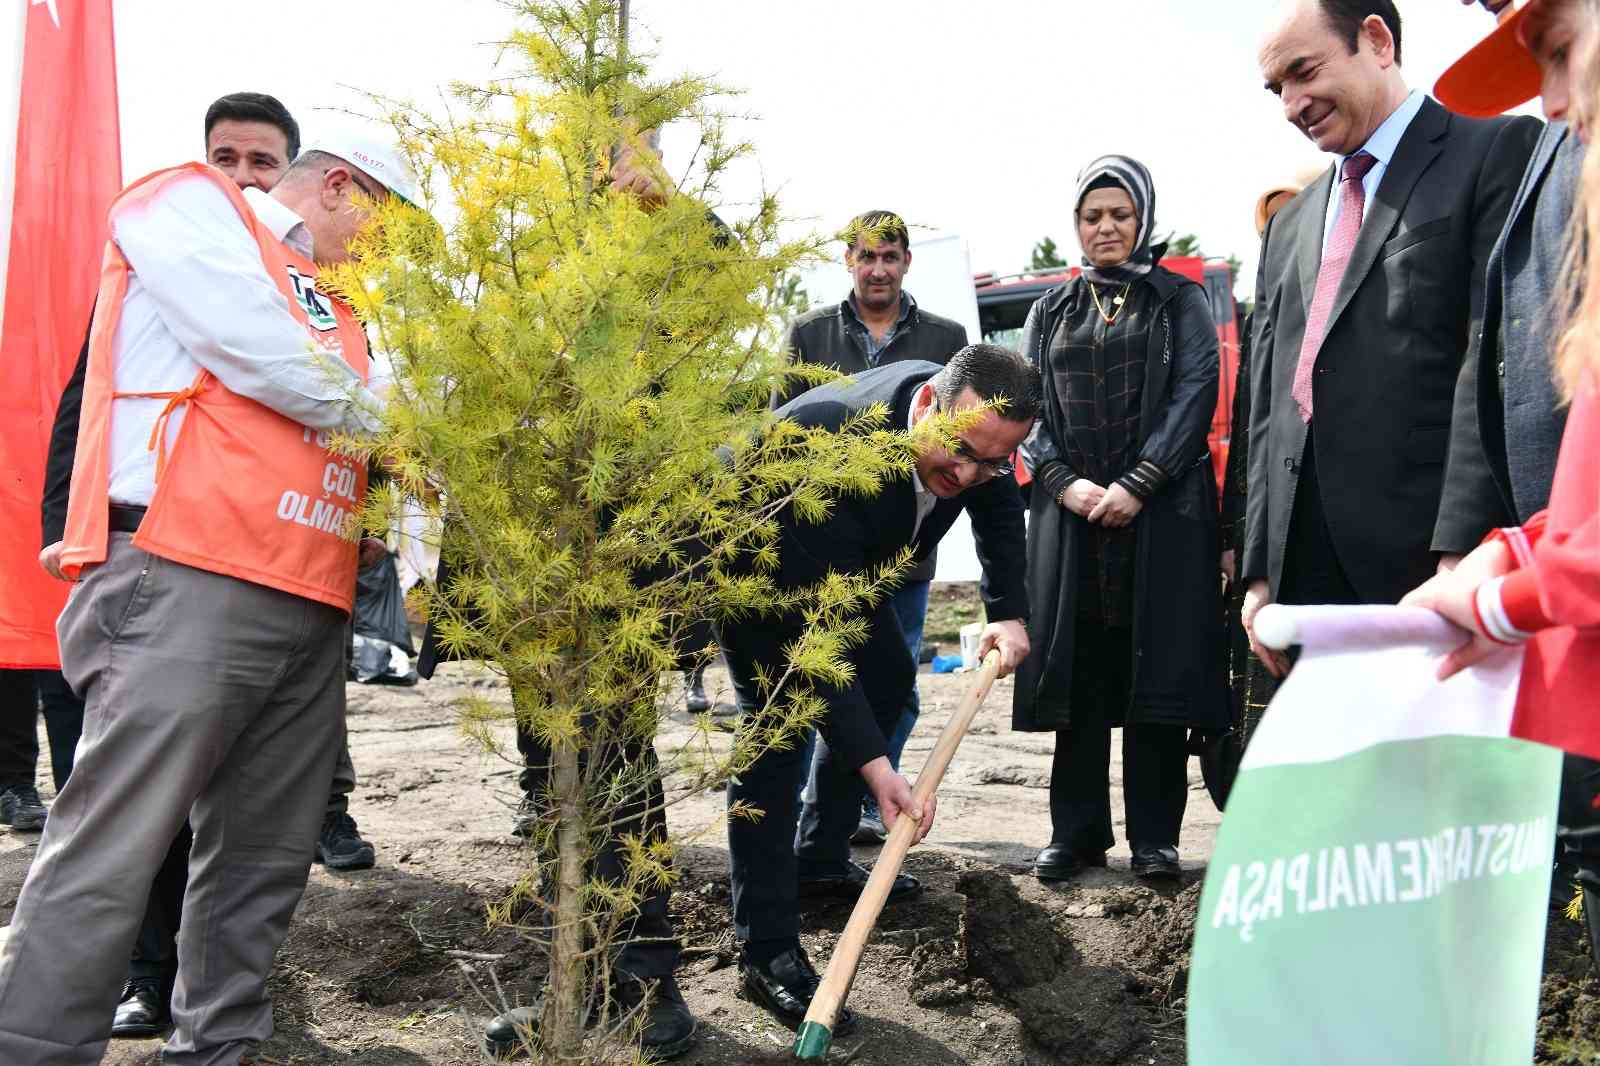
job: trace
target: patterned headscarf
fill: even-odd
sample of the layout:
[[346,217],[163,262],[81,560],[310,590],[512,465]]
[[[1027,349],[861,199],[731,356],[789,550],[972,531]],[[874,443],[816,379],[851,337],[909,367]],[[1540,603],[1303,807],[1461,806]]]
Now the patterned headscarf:
[[1095,188],[1114,186],[1122,189],[1131,197],[1139,223],[1135,243],[1130,256],[1123,263],[1109,267],[1094,267],[1085,256],[1082,262],[1084,275],[1092,281],[1104,284],[1130,282],[1149,273],[1166,246],[1153,247],[1151,242],[1154,225],[1155,196],[1150,173],[1141,163],[1129,157],[1120,155],[1105,155],[1092,162],[1079,173],[1074,209],[1075,218],[1088,192]]

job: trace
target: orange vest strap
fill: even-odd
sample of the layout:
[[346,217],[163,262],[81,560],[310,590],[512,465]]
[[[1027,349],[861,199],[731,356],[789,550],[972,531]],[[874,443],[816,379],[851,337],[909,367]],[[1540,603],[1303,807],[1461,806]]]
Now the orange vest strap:
[[159,414],[148,441],[147,450],[157,452],[155,480],[159,485],[167,460],[166,431],[172,414],[189,403],[198,393],[206,382],[207,372],[203,371],[191,385],[179,391],[129,392],[113,391],[111,399],[164,399],[168,401]]

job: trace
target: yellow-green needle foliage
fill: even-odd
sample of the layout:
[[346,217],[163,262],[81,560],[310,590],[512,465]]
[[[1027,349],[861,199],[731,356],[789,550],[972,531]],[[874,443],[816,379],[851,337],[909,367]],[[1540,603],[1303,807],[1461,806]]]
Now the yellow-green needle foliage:
[[[776,588],[778,514],[785,508],[819,521],[841,495],[875,493],[887,479],[908,477],[913,444],[879,412],[835,434],[779,423],[764,408],[785,364],[771,308],[786,295],[785,276],[820,246],[783,238],[774,200],[728,208],[726,229],[711,214],[719,177],[749,146],[729,143],[711,106],[715,89],[697,78],[652,81],[639,59],[619,54],[616,5],[608,0],[523,4],[503,57],[519,74],[459,88],[447,119],[402,107],[392,118],[418,168],[437,222],[406,206],[389,203],[335,283],[354,301],[395,372],[385,433],[373,450],[393,476],[368,507],[368,528],[381,528],[406,495],[437,511],[451,579],[421,597],[447,653],[491,662],[509,678],[518,721],[552,747],[551,785],[521,886],[494,914],[522,922],[550,948],[551,985],[535,1048],[545,1062],[614,1062],[620,1043],[584,1023],[593,1008],[604,1010],[606,958],[648,890],[673,881],[672,848],[626,828],[627,877],[609,882],[591,876],[591,861],[623,803],[657,770],[622,757],[629,740],[654,740],[662,713],[659,676],[688,656],[713,650],[686,646],[692,623],[710,616],[756,625],[778,612],[804,615],[811,625],[767,684],[767,704],[730,741],[704,723],[687,745],[660,752],[668,805],[744,771],[767,746],[793,744],[822,709],[810,686],[849,677],[848,653],[863,636],[862,608],[889,574],[838,574],[808,591]],[[691,179],[674,179],[642,145],[640,131],[691,123],[701,134]],[[626,158],[653,174],[663,194],[613,187],[612,170]],[[482,699],[463,706],[464,729],[486,741],[503,710]]]

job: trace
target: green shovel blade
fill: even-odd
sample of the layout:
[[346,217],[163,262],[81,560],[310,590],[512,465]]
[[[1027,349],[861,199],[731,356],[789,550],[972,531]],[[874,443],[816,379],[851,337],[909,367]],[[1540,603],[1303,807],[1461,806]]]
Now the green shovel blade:
[[797,1059],[815,1061],[824,1059],[831,1043],[831,1030],[818,1022],[808,1021],[803,1023],[796,1036],[793,1053]]

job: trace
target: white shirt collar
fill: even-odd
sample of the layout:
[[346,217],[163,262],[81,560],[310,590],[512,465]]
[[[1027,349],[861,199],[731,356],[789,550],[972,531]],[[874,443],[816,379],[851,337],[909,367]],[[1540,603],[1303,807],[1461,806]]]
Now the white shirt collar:
[[1373,133],[1361,149],[1374,157],[1378,166],[1386,166],[1390,163],[1401,139],[1427,98],[1420,90],[1411,90],[1405,99]]
[[311,259],[313,246],[311,235],[303,220],[297,213],[255,186],[243,189],[245,199],[260,220],[276,238],[307,259]]

